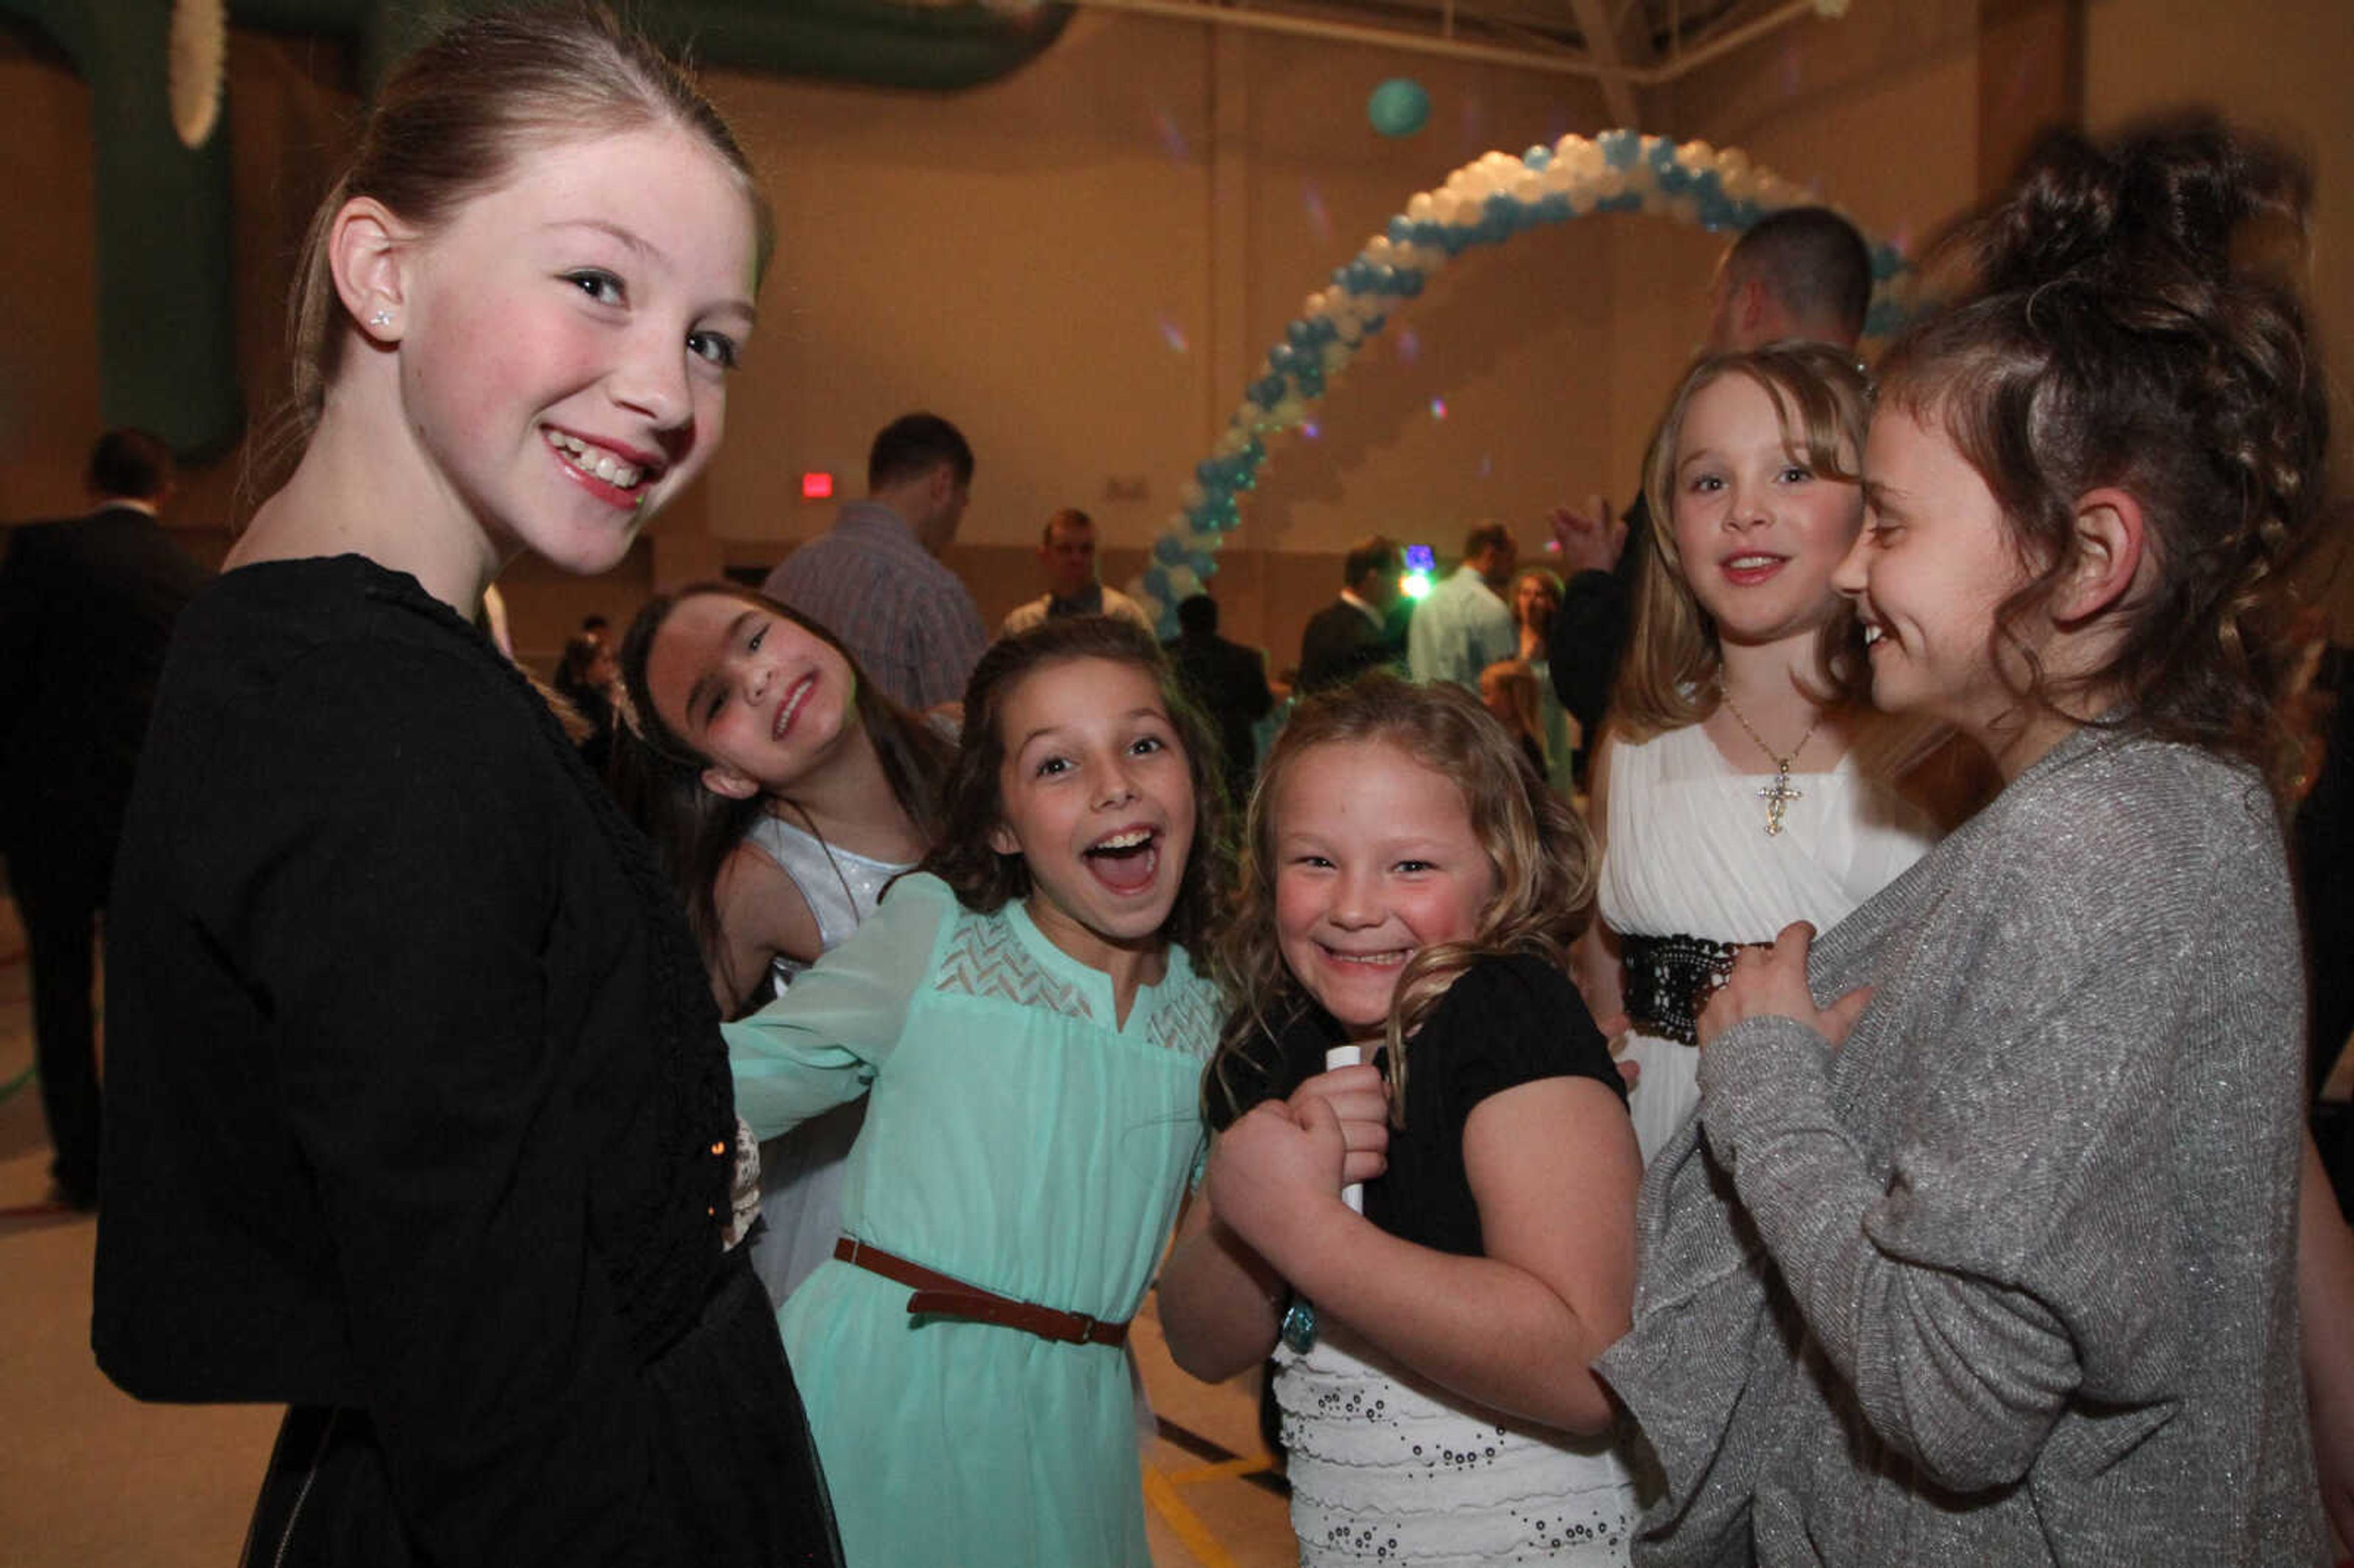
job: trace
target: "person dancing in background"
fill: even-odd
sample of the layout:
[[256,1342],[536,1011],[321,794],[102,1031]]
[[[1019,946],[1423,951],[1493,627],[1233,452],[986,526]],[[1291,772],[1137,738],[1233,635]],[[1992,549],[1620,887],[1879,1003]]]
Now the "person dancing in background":
[[249,1563],[786,1564],[835,1562],[830,1510],[770,1309],[747,1259],[722,1247],[735,1128],[726,1059],[694,940],[644,842],[577,755],[539,694],[472,622],[493,574],[525,551],[571,573],[603,572],[711,459],[769,243],[766,207],[725,122],[669,61],[597,9],[513,13],[461,23],[403,63],[381,87],[352,165],[316,217],[295,309],[300,459],[178,625],[126,821],[108,949],[111,1100],[91,1337],[102,1370],[140,1398],[290,1404],[249,1538]]

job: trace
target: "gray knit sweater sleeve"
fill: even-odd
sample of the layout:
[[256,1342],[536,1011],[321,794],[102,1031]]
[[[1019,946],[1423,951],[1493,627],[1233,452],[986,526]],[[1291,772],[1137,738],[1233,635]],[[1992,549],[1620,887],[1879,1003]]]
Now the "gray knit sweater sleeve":
[[[2030,810],[1971,871],[1968,902],[2008,913],[1940,942],[1944,963],[1974,978],[1962,995],[1884,997],[1872,1032],[1935,1039],[1935,1053],[1907,1053],[1928,1076],[1911,1089],[1880,1178],[1829,1112],[1829,1047],[1813,1032],[1786,1019],[1756,1019],[1723,1036],[1702,1057],[1703,1127],[1818,1340],[1884,1441],[1914,1456],[1944,1485],[1970,1491],[2023,1476],[2069,1399],[2130,1400],[2157,1319],[2172,1305],[2149,1282],[2177,1274],[2168,1248],[2172,1165],[2164,1150],[2177,1076],[2227,1065],[2185,993],[2211,936],[2244,925],[2249,903],[2271,904],[2270,863],[2244,807],[2191,791],[2181,801],[2061,796],[2064,815]],[[2294,947],[2278,956],[2283,985],[2294,980]],[[2052,853],[2067,842],[2099,853]]]

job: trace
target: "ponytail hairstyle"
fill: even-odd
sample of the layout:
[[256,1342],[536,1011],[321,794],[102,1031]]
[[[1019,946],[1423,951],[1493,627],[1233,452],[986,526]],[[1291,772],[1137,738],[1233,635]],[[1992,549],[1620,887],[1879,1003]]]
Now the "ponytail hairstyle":
[[290,401],[268,443],[277,459],[299,450],[315,429],[351,331],[334,285],[327,246],[336,216],[353,197],[373,197],[408,223],[429,231],[446,222],[461,206],[502,185],[523,158],[542,148],[660,127],[677,127],[699,138],[734,173],[754,214],[758,247],[755,277],[763,271],[773,245],[773,220],[746,157],[726,122],[682,69],[599,4],[572,3],[495,12],[457,22],[401,61],[379,88],[349,167],[320,203],[308,229],[290,308],[289,344],[292,364]]
[[652,646],[671,614],[686,600],[709,596],[731,599],[801,628],[841,654],[851,670],[854,715],[872,741],[895,800],[928,842],[937,842],[943,826],[941,790],[952,760],[949,744],[929,726],[907,712],[870,682],[844,646],[827,628],[773,599],[735,584],[709,581],[655,597],[643,605],[622,638],[619,657],[624,697],[623,722],[616,726],[610,779],[624,810],[652,840],[666,879],[685,910],[707,968],[736,995],[748,989],[728,970],[716,900],[716,885],[726,860],[772,803],[765,791],[739,800],[716,794],[701,779],[711,761],[678,734],[655,709],[647,679]]
[[1568,948],[1585,924],[1594,886],[1596,853],[1583,821],[1532,770],[1517,741],[1467,690],[1453,683],[1413,683],[1384,674],[1369,674],[1348,685],[1304,699],[1275,741],[1251,800],[1235,910],[1218,944],[1218,972],[1233,1011],[1204,1080],[1204,1109],[1216,1125],[1249,1107],[1233,1102],[1227,1064],[1251,1054],[1313,1001],[1280,955],[1276,916],[1277,804],[1286,776],[1302,757],[1321,745],[1386,744],[1453,782],[1460,791],[1474,832],[1496,874],[1496,892],[1468,941],[1432,945],[1416,953],[1399,978],[1384,1030],[1393,1119],[1403,1116],[1409,1041],[1438,1005],[1455,980],[1484,957],[1526,953],[1565,971]]
[[[1976,293],[1903,337],[1883,363],[1882,401],[1942,430],[1990,490],[2030,578],[1997,609],[1988,653],[2024,704],[2045,707],[2093,685],[2123,703],[2134,728],[2252,763],[2282,789],[2295,765],[2285,700],[2294,669],[2292,573],[2318,542],[2328,432],[2327,382],[2303,306],[2290,284],[2243,248],[2262,228],[2302,244],[2311,194],[2310,175],[2280,149],[2243,137],[2203,111],[2149,122],[2104,144],[2064,131],[2045,139],[2009,193],[1945,241],[1976,280]],[[2103,670],[2073,683],[2049,677],[2021,628],[2048,603],[2078,558],[2073,524],[2077,498],[2104,485],[2126,490],[2142,506],[2150,590],[2141,602],[2115,607],[2121,639]]]
[[1033,883],[1023,856],[996,852],[991,837],[1004,818],[1001,775],[1007,758],[1003,710],[1021,683],[1040,670],[1076,660],[1096,660],[1130,666],[1152,680],[1187,766],[1194,800],[1193,842],[1177,895],[1161,936],[1195,956],[1204,954],[1230,885],[1226,798],[1218,743],[1199,710],[1185,694],[1166,655],[1148,631],[1120,618],[1095,615],[1055,619],[995,642],[983,653],[967,684],[960,747],[946,787],[944,829],[920,868],[946,881],[964,907],[985,915],[1029,894]]
[[[1780,425],[1785,450],[1825,481],[1859,484],[1860,459],[1873,402],[1870,379],[1850,353],[1818,343],[1786,342],[1754,350],[1710,355],[1694,364],[1680,384],[1648,451],[1645,488],[1653,546],[1638,575],[1632,631],[1611,701],[1611,726],[1625,740],[1637,741],[1705,720],[1717,707],[1722,655],[1716,626],[1692,590],[1675,539],[1673,514],[1678,453],[1691,405],[1702,389],[1729,376],[1745,376],[1768,394]],[[1868,694],[1869,678],[1852,605],[1842,596],[1820,632],[1821,652],[1833,690],[1825,696],[1860,699]]]

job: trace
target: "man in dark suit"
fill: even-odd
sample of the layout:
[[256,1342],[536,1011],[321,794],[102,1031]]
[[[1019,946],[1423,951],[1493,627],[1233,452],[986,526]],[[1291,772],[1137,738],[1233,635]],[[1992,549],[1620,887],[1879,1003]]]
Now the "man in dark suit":
[[112,871],[115,845],[173,621],[207,576],[161,528],[156,515],[172,491],[174,470],[168,448],[143,432],[118,429],[99,440],[87,474],[95,509],[79,519],[26,524],[13,530],[0,569],[0,850],[27,938],[37,1067],[53,1147],[57,1202],[87,1210],[96,1203],[101,1115],[91,1002],[94,943]]
[[1255,724],[1272,711],[1274,698],[1267,680],[1264,656],[1257,651],[1218,636],[1218,605],[1208,594],[1194,594],[1176,606],[1181,635],[1165,645],[1184,689],[1211,722],[1219,740],[1230,800],[1238,807],[1247,799],[1257,764]]
[[1398,664],[1404,657],[1404,642],[1390,617],[1400,593],[1401,549],[1395,541],[1376,534],[1353,545],[1344,561],[1343,589],[1336,600],[1310,620],[1303,635],[1298,684],[1302,694],[1346,683],[1366,670]]

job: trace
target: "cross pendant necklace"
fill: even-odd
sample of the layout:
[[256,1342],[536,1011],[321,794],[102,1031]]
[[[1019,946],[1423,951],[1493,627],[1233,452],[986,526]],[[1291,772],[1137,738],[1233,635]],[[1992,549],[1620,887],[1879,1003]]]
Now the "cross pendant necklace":
[[1766,803],[1767,813],[1765,832],[1769,836],[1779,836],[1784,830],[1784,819],[1788,802],[1804,798],[1803,793],[1790,782],[1791,769],[1797,757],[1821,724],[1825,710],[1817,709],[1814,718],[1788,754],[1777,756],[1734,702],[1720,673],[1718,684],[1721,701],[1738,725],[1774,765],[1776,771],[1771,782],[1755,789],[1755,795]]

